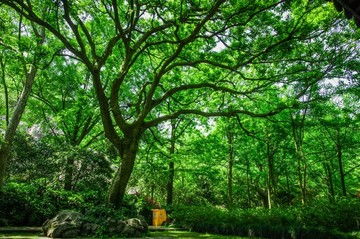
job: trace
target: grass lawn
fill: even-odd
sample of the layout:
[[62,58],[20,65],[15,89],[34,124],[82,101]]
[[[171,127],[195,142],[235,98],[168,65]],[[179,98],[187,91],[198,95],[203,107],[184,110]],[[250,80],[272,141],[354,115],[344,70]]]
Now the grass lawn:
[[[246,239],[245,237],[227,236],[216,235],[210,234],[202,234],[193,232],[183,231],[154,231],[148,233],[147,237],[144,237],[144,239],[149,238],[168,239],[172,238],[191,239]],[[44,239],[49,238],[47,237],[41,236],[40,233],[28,233],[20,232],[18,233],[0,233],[0,238],[22,239],[26,238],[31,239],[39,238]]]
[[[250,239],[249,237],[231,236],[227,236],[211,234],[202,234],[194,232],[182,231],[150,231],[148,235],[148,237],[152,237],[160,239],[180,238],[183,239]],[[358,237],[360,239],[360,231],[352,234]],[[251,239],[255,239],[253,236]]]
[[194,232],[182,231],[152,231],[154,232],[149,232],[148,236],[151,237],[168,238],[172,238],[191,239],[217,239],[245,239],[248,237],[230,236],[226,236],[210,234],[202,234]]
[[29,233],[23,232],[15,233],[17,232],[5,233],[1,233],[0,231],[0,238],[9,238],[13,239],[17,238],[20,239],[29,238],[33,239],[38,238],[46,238],[39,233]]
[[[203,234],[194,232],[182,231],[150,231],[147,236],[148,237],[144,237],[144,239],[152,239],[150,238],[159,239],[169,239],[174,238],[174,239],[178,238],[185,239],[249,239],[248,237],[230,236],[226,236],[210,234]],[[49,239],[48,237],[44,237],[39,233],[27,233],[23,232],[15,233],[1,233],[0,231],[0,238],[21,239],[26,239],[24,238],[33,239]],[[360,239],[360,231],[356,234],[359,239]],[[110,238],[113,239],[118,239],[116,238]]]

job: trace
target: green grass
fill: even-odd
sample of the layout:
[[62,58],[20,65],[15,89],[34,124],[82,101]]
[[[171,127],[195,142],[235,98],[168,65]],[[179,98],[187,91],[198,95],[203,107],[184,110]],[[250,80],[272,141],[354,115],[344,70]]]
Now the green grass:
[[[210,234],[202,234],[194,232],[182,231],[152,231],[154,232],[149,232],[147,237],[144,238],[144,239],[152,237],[162,239],[172,238],[177,239],[175,238],[188,239],[246,239],[245,237],[227,236],[216,235]],[[26,233],[20,232],[22,233],[0,233],[0,238],[24,239],[25,238],[33,239],[38,238],[46,238],[43,236],[39,234],[41,233]]]
[[28,238],[33,239],[31,238],[36,238],[45,237],[42,234],[38,233],[31,233],[21,232],[17,233],[16,232],[12,233],[0,233],[0,238],[15,238],[13,239],[20,238],[18,239],[23,238]]
[[246,239],[246,237],[230,236],[226,236],[210,234],[202,234],[194,232],[182,231],[155,231],[153,232],[149,232],[148,236],[153,237],[161,237],[172,238],[191,239],[198,239],[196,238],[205,239],[231,239]]
[[[148,234],[147,238],[152,237],[162,239],[174,238],[174,239],[178,238],[185,239],[246,239],[249,237],[227,236],[218,235],[210,234],[203,234],[194,232],[182,231],[150,231]],[[0,238],[25,239],[24,238],[32,239],[39,238],[47,238],[45,237],[44,237],[38,233],[28,233],[20,232],[18,233],[0,233]],[[360,232],[356,234],[358,237],[360,239]],[[116,238],[111,238],[114,239]]]
[[[218,235],[212,234],[203,234],[194,232],[184,231],[154,231],[148,233],[148,237],[155,237],[167,239],[169,238],[194,239],[244,239],[249,239],[249,237],[229,236]],[[360,239],[360,232],[358,232],[354,234]],[[253,236],[251,239],[255,239]]]

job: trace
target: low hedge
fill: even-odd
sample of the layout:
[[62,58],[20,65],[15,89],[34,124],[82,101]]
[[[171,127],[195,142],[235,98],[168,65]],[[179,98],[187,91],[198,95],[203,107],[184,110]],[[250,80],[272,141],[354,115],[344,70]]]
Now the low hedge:
[[179,206],[173,209],[172,217],[177,225],[197,232],[245,236],[271,238],[286,238],[293,239],[302,238],[315,239],[356,238],[350,232],[359,230],[357,218],[360,213],[360,199],[355,199],[345,198],[334,204],[327,204],[323,202],[318,202],[311,205],[287,208],[277,208],[270,210],[264,209],[228,210],[224,208],[210,206],[194,207]]

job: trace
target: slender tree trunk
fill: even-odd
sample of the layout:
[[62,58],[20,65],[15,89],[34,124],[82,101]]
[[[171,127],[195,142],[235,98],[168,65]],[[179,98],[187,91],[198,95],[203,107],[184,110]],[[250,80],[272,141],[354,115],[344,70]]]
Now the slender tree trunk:
[[342,196],[346,196],[347,194],[347,192],[345,182],[345,175],[343,167],[342,156],[342,149],[341,144],[342,143],[338,142],[337,147],[337,157],[339,166],[339,170],[341,183],[342,192]]
[[7,84],[5,78],[5,62],[4,62],[2,57],[0,55],[0,59],[1,71],[2,84],[4,88],[4,92],[5,108],[5,117],[6,127],[9,123],[9,102],[8,89]]
[[258,182],[256,182],[255,185],[255,190],[258,194],[260,197],[262,201],[262,203],[264,208],[268,208],[269,206],[267,191],[266,189],[264,190],[260,187]]
[[303,203],[305,204],[307,200],[307,165],[304,154],[303,155],[303,151],[301,151],[301,156],[302,162],[303,168],[302,166],[303,176],[303,186],[302,190],[303,198]]
[[251,186],[250,169],[250,163],[248,157],[246,157],[246,175],[247,191],[247,205],[250,209],[251,205],[251,194],[250,190]]
[[328,163],[324,163],[325,175],[326,173],[328,188],[329,201],[332,203],[335,201],[334,192],[333,181],[332,176],[331,169]]
[[[0,140],[0,187],[4,180],[7,163],[9,154],[10,148],[7,142],[1,142]],[[8,90],[5,78],[5,64],[1,55],[0,58],[1,72],[2,84],[4,88],[5,106],[5,111],[6,113],[5,118],[6,128],[9,124],[9,117]]]
[[296,157],[297,157],[298,167],[298,179],[301,197],[301,201],[303,205],[304,204],[306,203],[306,187],[307,187],[306,183],[307,171],[307,167],[305,159],[302,152],[302,149],[297,148]]
[[6,169],[10,152],[11,147],[6,143],[2,143],[0,142],[1,143],[0,148],[0,182],[0,186],[2,185],[5,180],[6,173]]
[[155,188],[153,183],[152,185],[151,183],[151,196],[150,194],[152,201],[154,198]]
[[66,161],[65,170],[64,188],[64,190],[71,191],[73,188],[73,183],[74,165],[74,159],[73,155],[69,155]]
[[[28,70],[25,63],[23,61],[23,66],[25,77],[25,83],[21,93],[15,106],[11,119],[7,116],[8,123],[6,128],[4,137],[3,142],[0,142],[0,187],[4,182],[6,174],[6,169],[11,150],[12,145],[16,130],[19,124],[23,113],[25,109],[26,104],[31,92],[32,88],[38,68],[36,64],[36,56],[35,54],[33,63]],[[34,32],[39,39],[36,47],[40,47],[45,41],[45,29],[41,28],[39,32],[34,26],[33,28]],[[2,69],[3,71],[2,75],[3,81],[4,86],[6,86],[4,69],[5,65],[1,62]],[[20,18],[19,27],[19,41],[21,36],[20,34],[21,24],[22,20]],[[8,105],[7,107],[7,114],[9,115]]]
[[302,147],[303,143],[304,124],[306,111],[300,120],[296,119],[294,119],[292,115],[291,117],[291,121],[292,133],[295,149],[295,153],[297,162],[297,169],[299,186],[302,205],[306,203],[306,196],[307,178],[306,180],[307,174],[307,167],[305,158]]
[[331,161],[331,157],[330,159],[330,163],[328,162],[329,160],[329,158],[326,152],[326,148],[324,142],[322,141],[320,141],[324,157],[324,161],[326,161],[323,163],[326,177],[327,179],[328,192],[329,200],[331,203],[335,202],[335,198],[333,182],[333,178],[332,171],[330,165]]
[[[285,170],[284,174],[285,172],[286,186],[286,190],[289,195],[291,194],[290,185],[290,179],[288,167],[285,167],[284,170]],[[283,160],[282,164],[285,164],[286,166],[287,161],[285,160],[286,158],[286,154],[284,150]]]
[[5,179],[6,169],[11,148],[14,137],[22,115],[25,109],[26,104],[30,94],[37,71],[37,67],[34,65],[32,65],[29,72],[26,75],[26,79],[24,87],[22,92],[15,107],[14,111],[5,132],[4,142],[0,144],[0,185],[2,185]]
[[272,200],[271,196],[273,176],[273,156],[271,151],[270,153],[270,140],[268,136],[268,131],[266,128],[266,142],[267,160],[268,168],[267,177],[267,194],[268,208],[271,209],[272,207]]
[[340,177],[341,189],[341,195],[346,197],[347,193],[345,179],[345,175],[343,164],[343,156],[342,158],[343,150],[343,145],[340,125],[339,128],[335,128],[336,132],[335,131],[335,135],[332,135],[330,131],[325,124],[325,129],[328,133],[332,140],[336,148],[336,153],[338,164]]
[[233,142],[234,140],[234,135],[231,131],[231,129],[228,129],[227,135],[228,145],[228,203],[227,207],[230,208],[232,207],[233,203],[233,166],[234,148]]
[[173,198],[174,180],[174,175],[175,165],[173,160],[171,157],[169,164],[169,181],[167,185],[167,205],[172,205],[173,203]]
[[171,205],[173,202],[173,198],[174,178],[174,170],[175,166],[173,157],[175,152],[176,135],[175,134],[176,128],[176,124],[175,120],[171,120],[171,136],[170,143],[171,143],[169,151],[170,155],[169,170],[169,176],[167,186],[167,205]]

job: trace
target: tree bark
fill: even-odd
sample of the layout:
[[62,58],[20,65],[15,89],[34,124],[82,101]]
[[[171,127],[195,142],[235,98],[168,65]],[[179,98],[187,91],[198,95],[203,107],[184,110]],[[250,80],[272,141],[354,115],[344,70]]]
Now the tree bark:
[[329,200],[331,203],[335,202],[335,198],[334,191],[332,175],[331,169],[329,163],[324,163],[325,175],[326,173],[328,188],[328,192]]
[[346,186],[345,181],[345,175],[343,167],[342,152],[342,146],[339,138],[338,136],[337,151],[337,157],[339,166],[339,170],[341,183],[342,192],[342,196],[346,196],[347,194]]
[[324,158],[324,162],[323,164],[327,181],[328,188],[328,192],[329,200],[331,203],[335,202],[335,194],[333,182],[332,167],[332,159],[328,157],[327,153],[326,152],[326,148],[324,143],[321,139],[320,141],[320,144],[323,152]]
[[69,155],[71,156],[67,156],[65,168],[64,188],[64,190],[71,191],[73,188],[73,182],[74,164],[74,160],[75,162],[73,155]]
[[338,164],[340,177],[341,189],[341,196],[346,196],[347,194],[345,179],[346,174],[344,171],[343,158],[342,153],[343,155],[343,149],[344,147],[341,132],[341,127],[343,127],[339,125],[339,126],[335,128],[335,133],[333,136],[331,133],[328,126],[326,125],[324,125],[325,130],[326,130],[333,142],[335,147],[336,147],[336,153]]
[[271,209],[272,207],[272,191],[274,184],[275,179],[274,178],[273,159],[273,155],[274,153],[272,152],[270,140],[271,140],[269,136],[268,127],[266,127],[266,146],[267,164],[267,170],[268,168],[267,177],[267,194],[268,200],[267,198],[268,204],[268,209]]
[[173,202],[173,197],[174,179],[174,172],[175,166],[173,157],[175,152],[175,148],[176,136],[175,132],[176,130],[176,124],[175,120],[171,120],[171,137],[170,141],[171,143],[169,151],[170,155],[169,170],[169,176],[167,186],[167,205],[171,205]]
[[227,207],[230,208],[232,207],[233,203],[233,157],[234,153],[233,149],[234,147],[233,143],[234,139],[234,135],[231,131],[231,129],[228,129],[227,135],[228,143],[228,203]]
[[8,89],[7,84],[5,78],[5,62],[3,60],[2,56],[0,56],[1,73],[2,83],[4,88],[5,112],[5,117],[6,127],[9,123],[9,102]]
[[173,159],[171,159],[171,161],[169,163],[169,182],[167,184],[167,205],[172,205],[173,203],[173,198],[174,180],[174,175],[175,165]]
[[305,204],[307,195],[306,194],[306,187],[307,167],[306,163],[302,150],[302,148],[296,147],[296,155],[298,166],[298,179],[300,191],[301,199],[302,204]]
[[[6,174],[6,169],[11,150],[12,145],[16,130],[19,124],[23,113],[25,109],[26,104],[31,92],[32,88],[38,68],[36,64],[36,60],[37,56],[35,54],[33,63],[28,70],[26,66],[25,62],[22,62],[25,76],[25,83],[23,87],[22,91],[15,106],[13,113],[10,120],[7,119],[8,123],[6,128],[4,137],[3,142],[0,142],[0,187],[4,182]],[[33,26],[33,31],[38,38],[37,47],[40,47],[45,41],[45,29],[41,27],[40,31]],[[1,61],[1,65],[3,69],[3,75],[2,73],[4,87],[6,86],[4,69],[5,65]],[[21,18],[19,27],[21,27]],[[21,36],[19,32],[19,40]],[[7,114],[9,114],[8,109],[7,110]]]
[[29,72],[26,75],[26,79],[24,87],[22,92],[15,107],[14,111],[5,132],[4,141],[0,144],[0,184],[1,186],[4,182],[6,174],[6,168],[8,163],[8,159],[10,155],[12,143],[18,126],[20,122],[21,117],[25,109],[26,104],[30,94],[37,71],[37,67],[34,65],[32,65]]
[[299,186],[301,199],[302,204],[305,204],[307,195],[306,196],[307,180],[307,165],[302,146],[303,146],[304,129],[304,125],[306,112],[305,110],[305,113],[298,118],[291,116],[291,120],[292,134],[294,143],[295,151],[295,155],[297,162],[297,169]]
[[0,186],[2,185],[5,180],[6,173],[6,169],[10,152],[10,148],[8,144],[4,142],[0,144]]
[[251,173],[250,162],[247,156],[245,154],[246,164],[246,176],[247,192],[247,207],[250,208],[251,206]]
[[122,143],[118,149],[120,153],[121,160],[120,165],[114,176],[112,183],[109,190],[108,197],[108,203],[116,208],[120,207],[126,192],[126,188],[129,180],[132,173],[135,161],[138,148],[139,137],[133,137],[130,139],[124,139]]

